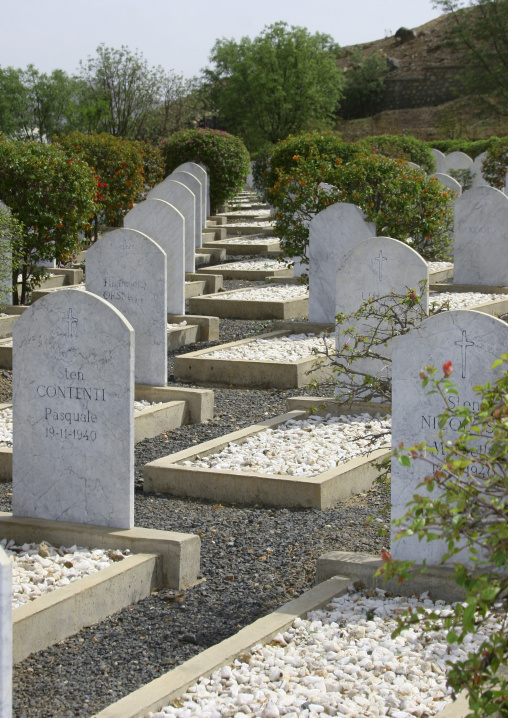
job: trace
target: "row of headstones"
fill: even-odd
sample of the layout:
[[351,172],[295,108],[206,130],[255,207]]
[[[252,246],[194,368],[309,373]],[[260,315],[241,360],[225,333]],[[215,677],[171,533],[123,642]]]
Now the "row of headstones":
[[[13,412],[16,429],[13,441],[13,514],[20,516],[129,528],[133,526],[134,383],[165,386],[167,379],[167,274],[184,254],[185,220],[179,210],[165,200],[147,199],[126,216],[127,227],[106,234],[87,251],[86,291],[72,289],[51,293],[36,302],[22,314],[13,329]],[[178,182],[168,178],[156,190],[163,195],[166,184],[173,193]],[[195,184],[197,205],[201,207],[200,188]]]
[[[467,192],[455,200],[454,239],[454,284],[480,286],[508,286],[508,197],[498,190],[487,186],[481,186]],[[337,311],[345,311],[343,307],[335,305],[335,288],[337,272],[345,255],[361,241],[377,236],[375,224],[366,221],[366,216],[358,206],[346,203],[337,203],[326,208],[312,218],[309,227],[309,320],[315,322],[333,322]],[[363,279],[360,271],[356,278],[356,287],[361,291],[370,286],[368,278]],[[392,262],[393,271],[404,271],[403,267]],[[380,259],[379,270],[384,261]]]
[[486,151],[482,153],[473,160],[470,156],[463,152],[459,151],[452,152],[447,155],[436,149],[432,149],[432,153],[436,163],[437,173],[449,175],[450,171],[470,170],[472,179],[472,187],[488,184],[483,175],[482,165],[487,155]]

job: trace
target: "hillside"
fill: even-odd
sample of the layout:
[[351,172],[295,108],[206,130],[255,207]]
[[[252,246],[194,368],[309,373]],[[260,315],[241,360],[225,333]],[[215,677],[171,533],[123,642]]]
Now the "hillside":
[[[427,23],[413,29],[415,37],[403,43],[393,36],[370,42],[343,48],[345,56],[338,62],[346,71],[353,52],[358,51],[365,57],[377,52],[384,55],[391,67],[386,79],[387,90],[386,99],[387,109],[369,118],[339,122],[336,129],[342,132],[345,138],[353,140],[370,134],[391,133],[408,133],[425,140],[465,137],[472,139],[508,134],[508,118],[483,116],[477,100],[472,98],[459,98],[455,97],[456,76],[461,64],[461,57],[448,41],[450,27],[453,21],[447,14]],[[419,106],[423,98],[424,104]]]

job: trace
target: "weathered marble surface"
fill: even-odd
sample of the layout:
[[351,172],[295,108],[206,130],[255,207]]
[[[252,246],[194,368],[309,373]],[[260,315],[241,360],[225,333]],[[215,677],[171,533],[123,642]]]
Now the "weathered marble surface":
[[108,233],[88,249],[86,263],[86,289],[114,305],[125,317],[135,330],[135,383],[165,386],[167,381],[167,305],[166,254],[157,243],[139,231],[124,228]]
[[168,178],[156,186],[147,194],[146,199],[151,200],[157,199],[165,201],[175,207],[184,216],[185,238],[185,272],[195,273],[195,249],[196,245],[195,234],[195,210],[196,198],[190,189],[181,183]]
[[187,162],[178,166],[174,171],[175,172],[183,171],[191,174],[197,178],[201,184],[202,190],[201,199],[202,228],[206,227],[206,220],[208,212],[208,206],[207,202],[208,194],[208,176],[206,171],[200,164],[192,162]]
[[[423,301],[423,306],[428,312],[428,288],[429,274],[427,262],[413,249],[399,240],[386,237],[374,237],[360,242],[341,259],[336,278],[336,305],[335,314],[342,313],[348,315],[358,310],[362,304],[370,299],[386,296],[392,292],[405,295],[409,288],[413,289],[419,294],[422,282],[426,282],[426,290]],[[391,376],[391,357],[394,343],[391,339],[384,345],[378,347],[377,351],[385,359],[360,359],[355,362],[355,369],[377,376]],[[370,335],[376,327],[380,334],[388,327],[377,318],[366,318],[362,321],[356,319],[351,323],[343,323],[337,328],[336,343],[338,351],[350,339],[341,333],[350,327],[355,327],[360,334]],[[341,395],[339,386],[336,392],[337,396]]]
[[463,152],[459,151],[454,151],[445,156],[445,161],[441,172],[448,174],[450,170],[462,170],[473,169],[473,162],[472,158]]
[[475,158],[472,165],[471,170],[473,174],[473,187],[478,187],[476,186],[488,184],[483,177],[482,168],[482,164],[487,155],[487,152],[483,152]]
[[449,175],[442,173],[436,173],[432,175],[432,176],[439,180],[440,183],[457,194],[459,197],[462,193],[462,188],[459,182],[455,179]]
[[[438,415],[443,412],[443,402],[438,394],[427,396],[419,378],[419,372],[428,364],[438,367],[438,376],[442,376],[442,364],[451,360],[453,367],[452,379],[458,391],[458,397],[449,394],[449,400],[461,406],[471,406],[476,410],[479,399],[471,387],[493,380],[501,373],[500,368],[491,371],[491,364],[504,353],[508,344],[508,326],[501,320],[479,312],[468,310],[456,310],[429,317],[420,328],[413,330],[399,339],[393,351],[392,428],[392,445],[398,446],[401,441],[407,448],[425,440],[439,450],[438,427]],[[417,492],[416,487],[432,469],[426,462],[414,462],[411,468],[402,467],[397,460],[392,460],[392,520],[403,516],[407,504]],[[441,541],[419,542],[417,538],[411,537],[393,541],[396,531],[392,529],[391,553],[394,558],[422,560],[426,558],[428,563],[438,563],[445,550]],[[452,437],[454,425],[446,428],[446,435]]]
[[508,286],[508,198],[500,190],[483,184],[466,192],[455,201],[454,242],[454,283],[493,286]]
[[133,527],[134,480],[133,475],[134,443],[134,330],[120,312],[108,302],[89,292],[70,289],[52,293],[38,300],[23,313],[13,328],[13,419],[16,429],[13,439],[13,512],[15,516],[30,517],[124,528]]
[[444,153],[436,149],[431,149],[431,152],[435,160],[436,164],[436,173],[444,173],[445,161],[446,159]]
[[183,215],[172,205],[162,200],[156,199],[150,199],[140,203],[124,216],[124,228],[138,230],[157,243],[166,254],[167,264],[167,312],[174,314],[185,314],[185,223]]
[[210,178],[208,168],[203,162],[199,162],[198,165],[200,167],[205,171],[206,175],[206,218],[208,218],[211,214],[210,191]]
[[12,714],[12,572],[10,560],[4,550],[0,546],[0,718],[11,718]]
[[175,180],[185,185],[192,191],[196,198],[195,207],[195,245],[197,249],[202,246],[202,200],[203,188],[201,182],[191,173],[183,171],[175,171],[164,180],[165,182],[169,179]]
[[361,209],[355,205],[347,203],[337,203],[328,207],[314,216],[309,225],[309,322],[333,322],[335,318],[335,307],[336,275],[337,269],[344,255],[359,242],[377,235],[375,225],[365,221],[365,215]]

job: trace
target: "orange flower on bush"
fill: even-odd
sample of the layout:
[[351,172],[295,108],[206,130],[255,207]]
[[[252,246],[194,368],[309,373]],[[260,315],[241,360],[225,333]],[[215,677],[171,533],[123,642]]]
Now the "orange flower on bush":
[[451,361],[448,361],[443,364],[443,372],[445,377],[449,377],[452,373],[453,369]]

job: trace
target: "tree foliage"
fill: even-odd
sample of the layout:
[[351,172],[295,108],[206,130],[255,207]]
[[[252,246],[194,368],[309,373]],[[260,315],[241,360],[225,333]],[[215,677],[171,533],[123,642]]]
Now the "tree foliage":
[[462,94],[473,94],[481,97],[489,110],[503,114],[508,114],[508,0],[434,0],[434,4],[445,12],[450,14],[452,21],[450,33],[452,42],[462,55],[461,59],[463,66],[460,76]]
[[365,57],[356,49],[351,56],[345,76],[344,95],[340,103],[340,114],[345,120],[371,116],[380,111],[385,88],[385,78],[388,72],[386,58],[381,53],[377,52]]
[[181,164],[188,161],[201,162],[206,166],[210,183],[210,200],[212,214],[225,202],[235,196],[243,188],[250,166],[250,158],[246,148],[241,139],[219,130],[203,129],[183,131],[173,134],[163,142],[163,149],[165,160],[165,170],[168,175]]
[[308,225],[313,216],[330,205],[339,202],[348,202],[359,206],[366,215],[366,220],[375,223],[379,236],[388,236],[406,242],[428,260],[446,259],[451,248],[453,219],[453,195],[435,179],[409,167],[404,160],[394,160],[376,153],[366,154],[361,151],[353,152],[349,161],[324,159],[314,150],[306,157],[294,156],[295,167],[287,171],[276,169],[277,179],[268,193],[271,202],[275,208],[275,230],[280,239],[285,256],[306,259],[309,231]]
[[85,134],[78,131],[59,136],[56,141],[67,155],[79,157],[87,163],[93,171],[96,179],[96,211],[93,218],[95,240],[98,235],[98,227],[100,223],[112,225],[119,224],[123,216],[133,205],[135,200],[143,191],[145,182],[143,173],[144,161],[144,154],[140,144],[105,134]]
[[313,124],[326,124],[333,116],[342,93],[343,74],[336,64],[339,49],[330,36],[318,33],[311,35],[307,29],[279,22],[266,27],[255,40],[245,37],[240,41],[222,39],[217,41],[209,58],[215,67],[205,70],[205,76],[210,86],[210,97],[223,125],[230,131],[243,138],[249,149],[254,150],[267,143],[274,143]]
[[18,265],[13,268],[13,285],[16,286],[18,274],[22,275],[21,294],[15,293],[14,302],[24,304],[31,285],[39,280],[44,270],[36,265],[41,260],[66,260],[80,249],[79,234],[87,225],[94,213],[97,182],[92,169],[82,159],[67,155],[60,147],[38,143],[34,141],[10,141],[0,139],[0,198],[11,211],[13,215],[23,226],[21,253]]

